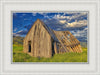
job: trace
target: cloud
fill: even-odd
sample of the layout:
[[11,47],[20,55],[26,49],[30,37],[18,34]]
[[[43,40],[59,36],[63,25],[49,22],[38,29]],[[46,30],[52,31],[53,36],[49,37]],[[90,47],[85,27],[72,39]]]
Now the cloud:
[[[71,23],[67,23],[66,20],[62,20],[51,18],[53,19],[43,19],[43,22],[52,28],[52,29],[57,30],[82,30],[87,27],[87,20],[83,20],[77,21]],[[58,29],[59,28],[61,29]]]
[[77,30],[76,32],[72,31],[72,32],[74,35],[75,36],[82,36],[82,37],[87,35],[87,30],[85,30],[89,28],[86,28],[82,30]]
[[[87,18],[87,12],[83,12],[81,13],[68,13],[61,15],[63,14],[58,14],[54,16],[54,18],[62,20],[66,20],[67,22],[71,22],[77,20],[82,20]],[[66,16],[66,14],[67,14],[67,15]]]
[[23,18],[23,17],[27,15],[28,14],[24,13],[19,16],[19,17]]
[[28,31],[32,26],[34,24],[30,24],[23,27],[26,28]]
[[69,27],[78,27],[87,26],[87,20],[83,20],[77,21],[78,20],[74,21],[76,22],[68,23],[69,24],[65,26]]
[[52,29],[56,30],[58,28],[62,28],[67,27],[63,24],[57,19],[51,18],[53,19],[43,19],[42,21]]
[[32,12],[32,16],[36,16],[38,14],[34,12],[33,14]]
[[87,13],[79,13],[81,14],[77,14],[70,17],[72,18],[68,21],[71,22],[72,22],[76,20],[78,21],[81,20],[87,20]]
[[[68,29],[69,30],[73,30],[73,27],[76,31],[76,29],[80,30],[84,29],[85,26],[87,26],[87,18],[86,20],[87,16],[87,12],[78,13],[74,12],[76,13],[71,12],[73,13],[69,13],[59,14],[61,13],[57,14],[56,14],[50,18],[50,16],[46,15],[45,17],[47,18],[42,20],[48,25],[51,26],[53,26],[52,28],[59,30],[61,29],[64,30]],[[59,29],[57,29],[58,27],[62,27]],[[56,26],[54,26],[54,25],[55,25]]]
[[64,16],[62,15],[58,14],[54,16],[55,18],[60,19],[66,19],[67,17],[68,16]]
[[29,30],[20,30],[22,31],[18,31],[17,34],[24,35],[26,35],[28,31]]
[[89,29],[87,28],[83,29],[86,31]]
[[21,36],[19,34],[13,33],[13,36]]
[[88,28],[83,28],[85,29],[81,30],[74,31],[74,30],[70,32],[80,41],[84,41],[83,42],[87,41],[87,32]]
[[26,35],[28,31],[29,30],[21,30],[15,33],[13,33],[13,36],[17,36]]
[[83,37],[86,36],[86,32],[83,30],[84,31],[80,31],[78,30],[75,34],[74,32],[74,36],[80,37],[79,36]]
[[24,18],[24,20],[28,20],[31,21],[33,19],[31,18]]
[[65,24],[66,22],[66,20],[59,20],[60,23]]
[[37,13],[44,16],[47,16],[47,13],[41,12]]
[[62,29],[60,28],[55,29],[58,30],[58,31]]
[[14,32],[15,31],[19,28],[14,28]]

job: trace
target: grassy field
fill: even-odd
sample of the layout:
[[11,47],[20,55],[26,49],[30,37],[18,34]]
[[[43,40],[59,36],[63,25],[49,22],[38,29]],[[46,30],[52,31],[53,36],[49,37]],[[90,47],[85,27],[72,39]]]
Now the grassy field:
[[20,44],[21,45],[13,44],[13,62],[87,62],[87,48],[83,48],[82,47],[83,51],[82,53],[69,53],[59,54],[55,54],[53,57],[49,58],[39,58],[33,57],[25,53],[23,53],[23,46]]

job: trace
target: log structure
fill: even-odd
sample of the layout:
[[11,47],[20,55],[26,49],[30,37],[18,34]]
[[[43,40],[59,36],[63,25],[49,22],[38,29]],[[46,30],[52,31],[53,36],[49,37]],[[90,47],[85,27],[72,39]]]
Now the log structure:
[[57,44],[59,48],[58,47],[59,51],[58,49],[59,52],[58,53],[72,52],[77,52],[78,53],[82,52],[82,49],[79,41],[68,31],[52,31],[54,32],[56,36],[59,41],[59,43]]
[[79,53],[82,52],[82,49],[79,41],[68,31],[55,31],[50,28],[39,19],[37,19],[37,20],[33,25],[27,34],[23,41],[23,50],[26,54],[27,53],[32,56],[37,57],[48,57],[46,58],[53,56],[55,54],[69,52],[75,52]]

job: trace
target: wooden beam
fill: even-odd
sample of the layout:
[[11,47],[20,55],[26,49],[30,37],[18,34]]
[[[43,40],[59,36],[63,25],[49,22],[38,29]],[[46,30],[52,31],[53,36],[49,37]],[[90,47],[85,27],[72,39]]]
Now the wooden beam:
[[59,34],[62,34],[59,32],[60,33],[58,34],[56,31],[56,34],[55,34],[57,38],[61,44],[64,49],[68,52],[69,51],[65,48],[63,43],[60,38],[61,36]]
[[54,48],[55,54],[59,53],[57,51],[57,46],[55,41],[54,44]]

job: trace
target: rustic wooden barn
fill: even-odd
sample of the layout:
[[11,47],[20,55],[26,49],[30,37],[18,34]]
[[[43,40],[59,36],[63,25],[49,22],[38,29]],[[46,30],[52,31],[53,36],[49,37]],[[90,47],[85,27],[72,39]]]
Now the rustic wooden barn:
[[54,55],[55,54],[69,52],[75,52],[79,53],[82,52],[82,49],[79,41],[68,31],[55,31],[50,28],[41,21],[42,20],[37,19],[37,20],[33,25],[27,34],[23,41],[23,50],[26,54],[27,53],[32,56],[37,57],[50,57]]

